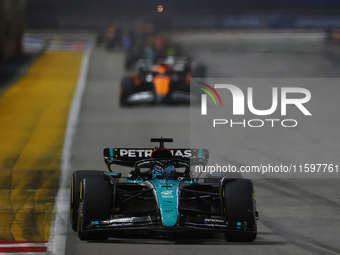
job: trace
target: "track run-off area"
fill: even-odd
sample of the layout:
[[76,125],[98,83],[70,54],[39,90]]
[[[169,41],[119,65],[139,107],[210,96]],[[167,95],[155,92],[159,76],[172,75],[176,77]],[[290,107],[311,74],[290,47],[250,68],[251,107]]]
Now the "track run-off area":
[[[91,36],[81,48],[73,49],[69,47],[69,40],[60,41],[58,51],[48,49],[36,56],[28,68],[27,72],[16,78],[17,82],[4,91],[0,98],[0,169],[0,253],[47,252],[49,246],[51,251],[53,244],[48,242],[54,238],[55,223],[59,216],[55,204],[57,191],[59,186],[60,171],[64,165],[67,142],[67,130],[70,110],[78,84],[81,79],[80,75],[83,61],[89,51],[86,47],[91,47]],[[52,43],[47,46],[51,47]]]

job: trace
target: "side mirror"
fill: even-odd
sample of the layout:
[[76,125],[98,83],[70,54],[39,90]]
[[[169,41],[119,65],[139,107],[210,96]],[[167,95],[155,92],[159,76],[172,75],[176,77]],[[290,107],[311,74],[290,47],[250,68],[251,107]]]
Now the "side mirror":
[[122,176],[123,175],[119,172],[105,172],[105,175],[111,176],[113,178],[121,178]]

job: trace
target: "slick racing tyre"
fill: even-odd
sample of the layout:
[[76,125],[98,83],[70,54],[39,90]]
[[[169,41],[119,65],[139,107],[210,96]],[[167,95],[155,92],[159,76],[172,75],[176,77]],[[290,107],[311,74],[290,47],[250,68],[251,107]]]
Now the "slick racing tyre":
[[71,185],[71,199],[70,214],[70,218],[71,228],[75,231],[77,231],[78,217],[79,201],[79,197],[80,183],[84,178],[91,177],[101,177],[103,172],[105,171],[87,170],[78,170],[80,171],[75,171],[72,176]]
[[134,82],[132,77],[128,76],[129,77],[124,77],[121,82],[120,91],[120,104],[121,106],[125,106],[128,105],[127,99],[130,95],[134,93]]
[[193,78],[206,78],[206,66],[202,65],[203,64],[198,64],[200,65],[197,65],[194,71],[194,75]]
[[235,228],[236,232],[226,232],[225,237],[226,241],[233,242],[251,242],[255,240],[257,233],[257,229],[255,217],[255,211],[253,197],[253,186],[251,181],[246,179],[235,179],[226,181],[222,189],[222,196],[223,200],[224,212],[228,225],[247,224],[247,233],[243,230]]
[[78,219],[78,237],[82,240],[107,240],[109,237],[108,233],[104,232],[86,232],[86,228],[90,223],[92,221],[100,221],[110,219],[111,215],[111,205],[112,201],[111,192],[110,182],[102,177],[100,178],[86,178],[81,182],[80,205],[80,216]]

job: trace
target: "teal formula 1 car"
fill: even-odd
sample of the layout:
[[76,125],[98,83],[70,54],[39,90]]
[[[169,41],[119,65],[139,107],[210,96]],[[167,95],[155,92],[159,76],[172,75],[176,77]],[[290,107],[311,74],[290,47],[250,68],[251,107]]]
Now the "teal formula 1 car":
[[[170,138],[151,139],[151,142],[159,142],[160,146],[153,149],[145,148],[134,149],[112,148],[104,148],[104,160],[109,170],[108,172],[84,170],[73,172],[71,187],[71,203],[70,220],[72,229],[78,232],[79,238],[83,240],[106,240],[112,235],[116,236],[120,233],[126,233],[138,231],[176,233],[180,232],[201,231],[219,232],[224,234],[227,241],[250,242],[255,240],[257,233],[257,224],[258,214],[256,210],[256,203],[253,182],[239,176],[233,177],[220,175],[203,178],[193,177],[189,168],[198,165],[207,166],[209,154],[207,149],[168,149],[164,148],[164,142],[173,142]],[[121,182],[122,174],[114,171],[115,164],[133,168],[126,180]]]

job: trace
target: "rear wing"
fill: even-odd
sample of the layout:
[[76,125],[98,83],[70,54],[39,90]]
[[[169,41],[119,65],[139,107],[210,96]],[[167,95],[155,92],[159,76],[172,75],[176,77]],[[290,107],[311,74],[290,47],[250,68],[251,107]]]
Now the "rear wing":
[[[105,148],[103,152],[104,160],[108,167],[112,164],[114,164],[133,167],[137,161],[151,158],[151,155],[155,148]],[[169,149],[175,159],[176,158],[186,160],[189,162],[193,160],[196,161],[207,161],[209,158],[209,151],[206,149],[180,149],[174,148],[176,149]]]

